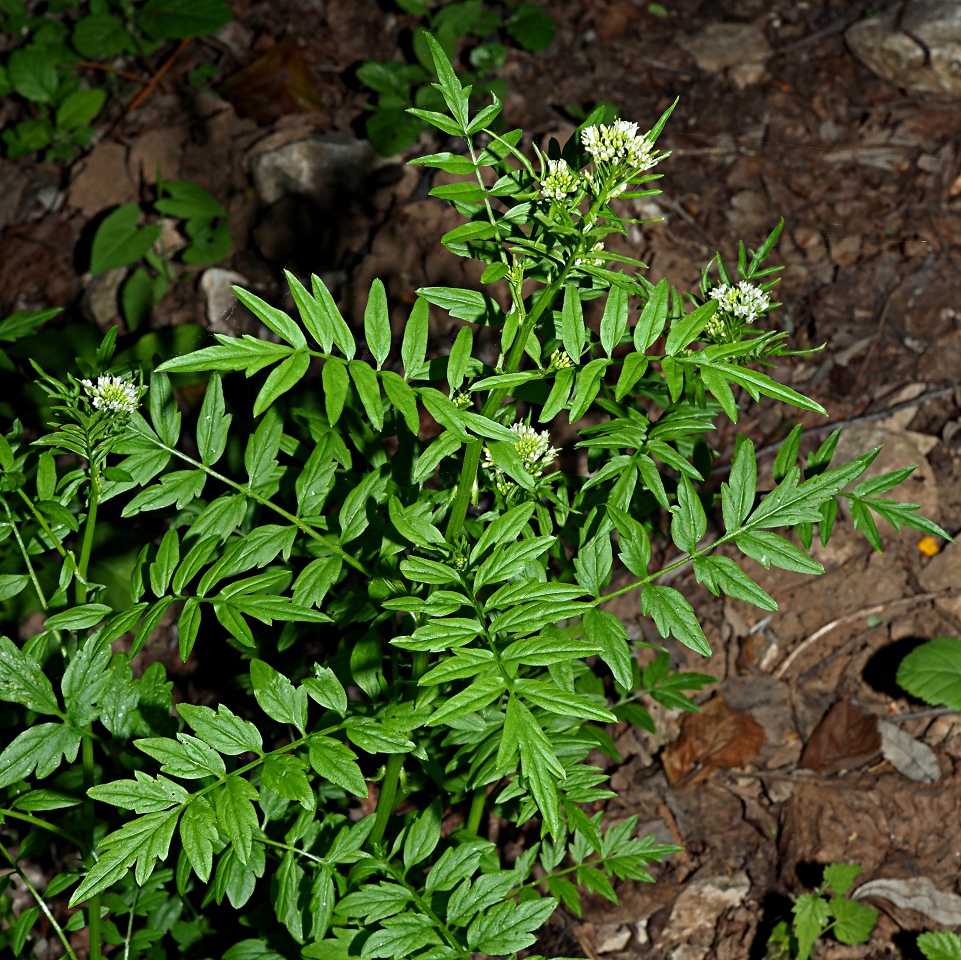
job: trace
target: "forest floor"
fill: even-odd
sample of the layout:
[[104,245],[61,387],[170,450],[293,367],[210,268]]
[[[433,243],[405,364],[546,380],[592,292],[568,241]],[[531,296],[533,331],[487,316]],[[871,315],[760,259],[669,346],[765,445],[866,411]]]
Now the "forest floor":
[[[503,72],[510,86],[505,118],[533,135],[566,137],[576,125],[570,108],[609,99],[644,129],[677,97],[681,97],[659,145],[672,151],[658,197],[638,203],[637,216],[661,220],[631,229],[622,247],[683,289],[692,289],[716,249],[734,263],[738,238],[755,247],[784,216],[778,262],[786,264],[773,316],[798,348],[825,344],[823,351],[786,363],[778,377],[821,403],[845,429],[840,458],[885,443],[878,470],[918,464],[902,494],[954,535],[961,529],[961,139],[958,102],[897,88],[866,69],[847,48],[844,32],[867,5],[827,0],[667,0],[665,17],[632,0],[558,0],[544,4],[559,25],[555,43],[543,54],[511,50]],[[638,813],[643,829],[687,849],[659,871],[654,885],[623,884],[618,905],[592,900],[581,919],[558,911],[539,950],[547,955],[686,960],[763,958],[767,934],[795,897],[818,883],[818,865],[836,861],[859,864],[881,914],[870,944],[825,943],[820,958],[916,958],[915,932],[961,924],[961,717],[926,715],[893,681],[900,658],[924,639],[961,632],[961,546],[884,529],[885,553],[875,553],[843,517],[830,544],[813,550],[828,572],[820,578],[752,569],[781,610],[764,618],[736,602],[719,600],[685,574],[674,581],[697,609],[716,653],[708,662],[679,649],[675,665],[717,677],[708,708],[694,720],[658,708],[656,736],[628,727],[615,731],[621,762],[607,762],[618,797],[609,805],[615,820]],[[402,304],[422,283],[459,285],[476,279],[437,240],[455,222],[401,157],[378,162],[357,142],[366,100],[351,71],[366,58],[393,58],[412,19],[371,0],[236,0],[232,26],[184,51],[168,78],[137,110],[122,116],[86,156],[67,168],[32,161],[0,162],[0,304],[7,311],[62,306],[104,328],[118,321],[116,279],[81,274],[94,226],[111,207],[146,196],[157,171],[202,183],[230,210],[234,245],[227,267],[268,300],[283,298],[281,267],[323,275],[356,320],[372,276],[383,277],[393,304]],[[229,276],[210,271],[176,286],[153,312],[156,329],[187,324],[222,332],[245,330],[245,318],[223,296]],[[314,136],[343,150],[353,177],[329,173],[309,203],[265,182],[263,155]],[[286,51],[255,83],[236,85],[230,101],[187,84],[184,74],[202,60],[215,60],[222,79],[274,49],[289,32]],[[771,448],[798,422],[786,408],[761,403],[737,425],[760,448]],[[711,27],[722,22],[754,26],[755,48],[726,55]],[[615,609],[637,639],[655,639],[630,594]],[[815,445],[828,434],[817,416],[801,415]],[[310,85],[311,113],[289,91]],[[433,328],[435,350],[448,348],[447,328]],[[438,149],[426,135],[407,155]]]

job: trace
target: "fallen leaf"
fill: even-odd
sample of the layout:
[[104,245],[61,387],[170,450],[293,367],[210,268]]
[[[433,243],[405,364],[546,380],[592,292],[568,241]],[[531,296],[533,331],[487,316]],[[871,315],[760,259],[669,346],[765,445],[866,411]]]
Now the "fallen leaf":
[[286,114],[323,111],[325,105],[310,76],[300,48],[295,39],[287,35],[259,58],[225,80],[221,87],[222,93],[232,104],[238,113],[267,126]]
[[679,739],[663,751],[662,759],[668,781],[675,786],[695,783],[705,779],[713,768],[729,769],[745,767],[756,759],[766,738],[763,728],[750,713],[740,713],[730,708],[722,696],[718,693],[695,714],[687,714],[683,720]]
[[799,769],[809,769],[821,774],[831,774],[860,767],[877,758],[881,750],[881,738],[876,717],[861,710],[847,700],[836,702],[818,724],[805,746],[798,764]]
[[938,890],[930,879],[925,876],[901,879],[891,878],[875,879],[859,886],[852,895],[854,899],[861,900],[871,896],[888,901],[899,908],[913,910],[923,914],[935,923],[950,927],[961,926],[961,896],[953,893]]
[[883,757],[891,763],[899,773],[915,781],[929,783],[939,781],[941,774],[940,765],[934,751],[927,745],[919,741],[895,724],[885,721],[878,721],[878,726],[881,736],[881,748]]

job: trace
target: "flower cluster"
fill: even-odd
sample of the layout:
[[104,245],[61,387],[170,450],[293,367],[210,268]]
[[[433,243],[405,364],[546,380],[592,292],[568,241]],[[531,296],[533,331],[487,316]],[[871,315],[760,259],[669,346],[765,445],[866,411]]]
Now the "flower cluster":
[[560,200],[577,190],[579,180],[578,176],[563,159],[555,160],[547,159],[547,166],[548,171],[546,177],[540,183],[541,189],[544,196],[553,200]]
[[550,355],[548,370],[552,372],[572,367],[574,365],[572,360],[565,350],[561,349],[557,349]]
[[660,158],[655,156],[653,143],[645,136],[637,134],[637,124],[621,120],[608,125],[602,124],[587,127],[582,131],[581,138],[583,146],[596,162],[629,166],[634,173],[643,172],[656,164]]
[[[509,428],[518,438],[514,446],[526,470],[535,478],[540,477],[553,462],[557,455],[557,450],[551,445],[548,431],[539,432],[527,424],[515,423]],[[495,464],[489,450],[484,448],[484,467],[493,474],[495,489],[504,496],[509,496],[515,485],[505,475],[503,470]]]
[[598,241],[592,246],[591,250],[580,257],[575,257],[574,266],[603,266],[605,261],[604,250],[604,245],[602,241]]
[[741,319],[747,323],[752,323],[770,306],[770,297],[762,290],[746,281],[741,281],[736,287],[728,284],[722,284],[712,289],[708,294],[708,298],[717,300],[721,310]]
[[137,388],[134,384],[119,377],[100,376],[95,384],[86,378],[81,383],[93,407],[97,410],[126,416],[132,414],[136,410],[139,398]]

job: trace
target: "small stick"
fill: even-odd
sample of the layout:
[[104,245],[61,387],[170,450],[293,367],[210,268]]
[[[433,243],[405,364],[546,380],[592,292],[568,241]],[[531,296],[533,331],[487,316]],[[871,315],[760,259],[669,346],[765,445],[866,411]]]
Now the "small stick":
[[134,110],[150,95],[173,65],[180,53],[191,43],[190,39],[181,41],[177,48],[157,71],[156,73],[132,101],[126,109],[126,113],[130,113]]
[[77,67],[87,69],[100,71],[110,73],[128,81],[135,82],[142,85],[147,85],[150,81],[146,78],[118,69],[111,66],[94,62],[82,61],[76,64]]
[[835,619],[824,625],[800,643],[787,657],[773,673],[774,677],[780,679],[795,660],[807,649],[818,640],[839,626],[874,614],[878,614],[893,607],[908,605],[942,597],[958,591],[961,587],[950,587],[943,590],[914,595],[866,607]]

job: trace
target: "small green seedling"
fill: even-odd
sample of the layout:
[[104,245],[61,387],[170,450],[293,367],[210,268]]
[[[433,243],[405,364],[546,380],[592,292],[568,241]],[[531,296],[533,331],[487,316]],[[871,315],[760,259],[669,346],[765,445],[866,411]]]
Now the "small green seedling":
[[[231,241],[227,212],[207,190],[190,181],[164,181],[158,178],[157,190],[158,198],[150,206],[146,224],[141,225],[144,215],[141,205],[134,203],[126,204],[111,212],[98,227],[91,249],[90,273],[97,275],[116,269],[134,267],[124,281],[121,290],[122,314],[129,330],[136,330],[147,320],[153,307],[165,294],[176,276],[175,259],[181,263],[196,266],[215,263],[230,255]],[[170,248],[162,246],[163,226],[161,216],[177,221],[181,244]]]
[[466,40],[469,47],[467,57],[472,69],[458,73],[462,82],[472,86],[474,99],[493,94],[502,99],[507,95],[507,84],[496,73],[504,63],[507,52],[506,42],[511,41],[522,49],[534,52],[546,49],[553,41],[556,30],[555,22],[537,5],[510,0],[503,4],[492,5],[479,0],[439,4],[434,0],[397,0],[397,7],[424,19],[413,31],[413,50],[415,62],[367,60],[357,71],[358,81],[378,95],[372,104],[366,126],[367,136],[377,150],[387,156],[398,153],[414,142],[427,125],[407,111],[411,107],[441,112],[446,110],[442,94],[436,87],[436,71],[426,36],[429,31],[438,41],[450,60],[456,64],[458,44]]
[[842,944],[866,943],[877,921],[878,911],[847,896],[861,870],[860,866],[837,863],[833,863],[825,868],[823,881],[814,893],[799,896],[793,907],[793,922],[782,921],[775,926],[768,941],[768,960],[809,960],[814,943],[829,931]]
[[94,0],[82,5],[74,0],[54,0],[41,6],[42,13],[33,16],[34,5],[19,0],[4,0],[0,5],[0,33],[10,54],[0,59],[0,99],[15,96],[25,103],[27,115],[0,132],[8,160],[42,151],[46,161],[68,161],[92,144],[95,133],[93,123],[101,113],[111,92],[117,92],[124,71],[116,69],[113,62],[122,57],[136,58],[148,69],[153,69],[151,57],[169,41],[191,39],[211,34],[227,24],[231,16],[228,0]]
[[941,931],[939,932],[926,932],[919,935],[917,942],[918,948],[927,960],[961,960],[961,936],[951,931]]

